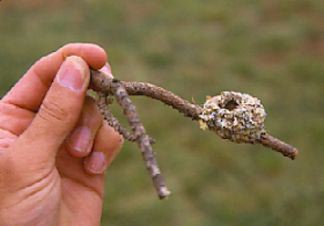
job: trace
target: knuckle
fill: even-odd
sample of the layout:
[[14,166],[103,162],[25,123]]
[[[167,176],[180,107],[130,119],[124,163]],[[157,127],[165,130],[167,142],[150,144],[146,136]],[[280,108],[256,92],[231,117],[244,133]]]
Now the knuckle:
[[58,104],[52,101],[47,101],[45,100],[41,106],[39,113],[39,117],[40,117],[46,121],[50,121],[65,122],[69,121],[69,112],[63,108]]

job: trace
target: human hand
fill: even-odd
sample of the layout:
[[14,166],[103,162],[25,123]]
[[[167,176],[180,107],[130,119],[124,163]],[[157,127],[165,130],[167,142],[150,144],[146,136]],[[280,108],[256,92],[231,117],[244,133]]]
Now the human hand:
[[0,102],[0,225],[8,226],[37,225],[99,225],[102,209],[104,185],[104,172],[120,149],[122,142],[122,137],[104,122],[93,100],[85,95],[90,79],[89,67],[109,71],[109,66],[104,67],[107,60],[106,54],[102,48],[92,44],[69,44],[37,61]]

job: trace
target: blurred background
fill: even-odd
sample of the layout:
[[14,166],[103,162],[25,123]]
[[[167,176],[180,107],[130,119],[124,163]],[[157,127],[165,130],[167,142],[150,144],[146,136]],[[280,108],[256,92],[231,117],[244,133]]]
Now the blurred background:
[[[115,76],[124,80],[146,81],[165,87],[190,100],[200,103],[204,102],[206,95],[215,95],[224,90],[244,91],[260,98],[267,109],[268,115],[266,126],[271,133],[300,148],[300,154],[296,160],[292,161],[261,146],[239,145],[220,139],[212,133],[200,130],[196,123],[160,103],[141,97],[133,98],[141,117],[148,131],[157,141],[154,147],[162,170],[173,195],[167,200],[158,200],[137,148],[133,143],[127,143],[107,173],[106,193],[102,225],[163,226],[168,225],[187,226],[243,225],[324,225],[324,63],[324,7],[320,0],[279,0],[265,1],[245,0],[241,1],[229,0],[120,0],[116,1],[100,0],[50,0],[1,0],[0,5],[0,94],[4,94],[37,59],[69,42],[91,42],[101,44],[108,52]],[[115,113],[121,117],[119,108],[114,108]]]

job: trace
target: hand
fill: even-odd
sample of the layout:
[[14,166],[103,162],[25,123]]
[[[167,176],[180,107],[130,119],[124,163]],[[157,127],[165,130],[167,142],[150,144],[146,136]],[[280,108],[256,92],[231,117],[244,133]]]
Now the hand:
[[8,226],[37,225],[57,225],[82,226],[99,225],[102,211],[104,186],[104,172],[122,145],[122,138],[110,127],[103,120],[93,100],[85,95],[90,79],[89,67],[110,71],[109,65],[104,66],[107,59],[106,54],[102,48],[92,44],[68,44],[57,51],[37,61],[20,80],[0,102],[0,225]]

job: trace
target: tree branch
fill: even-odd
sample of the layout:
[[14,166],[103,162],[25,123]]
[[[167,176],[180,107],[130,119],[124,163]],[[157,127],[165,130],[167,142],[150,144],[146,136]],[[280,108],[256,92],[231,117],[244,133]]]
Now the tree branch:
[[[193,104],[186,100],[163,88],[149,83],[139,82],[134,82],[120,81],[126,90],[129,95],[133,95],[146,96],[160,101],[168,105],[182,113],[187,117],[189,117],[195,120],[198,120],[200,115],[203,109],[198,105]],[[99,91],[104,93],[108,95],[112,95],[111,85],[109,79],[109,77],[105,76],[102,72],[91,70],[91,88],[95,90],[95,91]]]
[[[170,106],[186,116],[201,123],[201,127],[208,128],[214,131],[224,139],[229,139],[234,142],[259,143],[276,151],[281,153],[289,158],[294,159],[299,152],[296,148],[270,135],[264,130],[263,122],[266,115],[262,106],[259,100],[246,94],[231,92],[223,92],[221,96],[214,97],[209,101],[207,100],[204,107],[194,104],[182,98],[167,90],[152,84],[140,82],[129,82],[112,79],[107,76],[102,72],[91,70],[91,81],[90,88],[105,95],[114,95],[118,103],[122,107],[132,129],[133,133],[127,132],[112,115],[107,108],[102,112],[105,118],[110,124],[114,128],[127,139],[132,141],[136,141],[142,151],[143,158],[150,173],[155,187],[160,198],[163,198],[170,194],[165,184],[155,159],[151,145],[151,139],[146,133],[144,127],[140,121],[135,107],[130,100],[128,95],[137,95],[146,96],[160,101]],[[238,118],[230,118],[238,116],[231,111],[239,106],[241,110]],[[229,129],[223,125],[228,118],[232,124]],[[103,102],[100,103],[102,110],[103,108]],[[247,119],[246,114],[251,114]],[[237,123],[241,123],[240,128]],[[237,119],[242,121],[235,122]]]
[[103,93],[98,93],[98,97],[97,104],[101,113],[110,126],[117,132],[123,136],[124,138],[125,139],[132,142],[136,141],[137,138],[136,137],[133,133],[130,133],[127,129],[122,126],[116,117],[114,117],[110,110],[109,111],[107,100],[107,96]]
[[103,106],[105,96],[101,94],[99,97],[98,103],[99,107],[103,112],[104,117],[108,122],[111,125],[122,135],[127,139],[136,141],[140,149],[147,168],[150,174],[155,188],[157,192],[160,199],[162,199],[171,194],[167,187],[162,176],[157,162],[155,158],[151,144],[153,140],[146,133],[145,129],[140,120],[135,107],[131,101],[125,88],[121,82],[116,79],[112,79],[108,77],[103,74],[100,74],[103,79],[100,84],[105,84],[105,87],[109,87],[109,92],[105,91],[106,95],[113,94],[122,109],[124,114],[127,118],[132,130],[132,134],[126,131],[118,122],[116,118],[112,116],[111,112]]
[[258,142],[266,147],[269,147],[274,150],[281,153],[281,154],[290,158],[293,160],[297,156],[298,152],[297,148],[294,147],[274,137],[267,133],[263,134],[262,133],[260,140],[259,138]]

